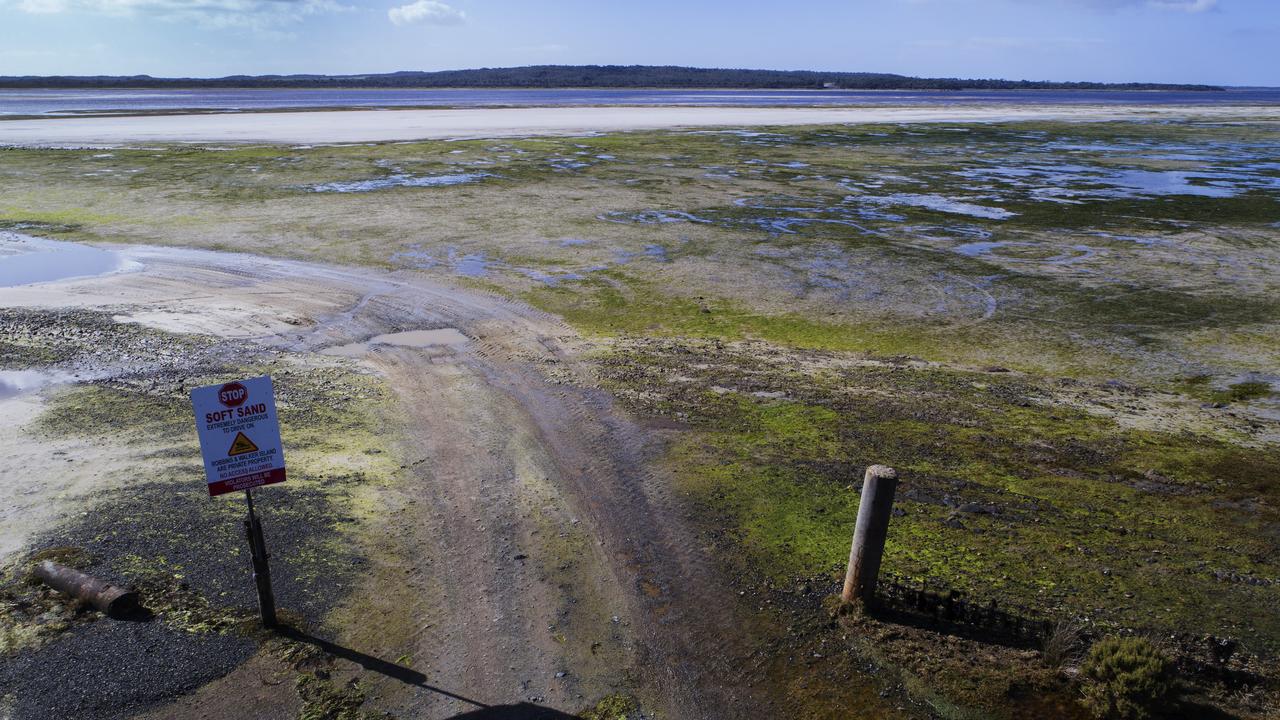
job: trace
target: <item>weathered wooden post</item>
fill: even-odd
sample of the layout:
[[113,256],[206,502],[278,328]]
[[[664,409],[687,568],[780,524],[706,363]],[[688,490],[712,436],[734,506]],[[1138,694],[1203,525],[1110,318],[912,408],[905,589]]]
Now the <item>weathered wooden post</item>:
[[844,602],[851,603],[858,599],[864,603],[870,603],[874,596],[899,474],[892,468],[880,465],[874,465],[866,469],[859,508],[842,596]]

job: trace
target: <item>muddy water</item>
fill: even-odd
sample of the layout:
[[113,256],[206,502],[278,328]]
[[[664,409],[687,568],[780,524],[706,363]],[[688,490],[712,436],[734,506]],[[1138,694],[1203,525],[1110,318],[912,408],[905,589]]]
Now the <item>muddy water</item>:
[[0,232],[0,287],[9,287],[81,277],[88,277],[137,268],[137,264],[129,262],[114,252],[80,244],[48,240],[10,232]]

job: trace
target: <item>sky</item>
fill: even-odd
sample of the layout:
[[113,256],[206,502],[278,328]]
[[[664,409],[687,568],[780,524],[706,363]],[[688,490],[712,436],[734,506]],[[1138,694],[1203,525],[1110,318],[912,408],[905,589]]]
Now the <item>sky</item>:
[[995,77],[1012,79],[1168,82],[1280,86],[1280,0],[790,0],[648,0],[640,3],[623,0],[0,0],[0,75],[99,74],[209,77],[233,74],[308,73],[341,74],[551,64],[644,64],[882,72],[935,77]]

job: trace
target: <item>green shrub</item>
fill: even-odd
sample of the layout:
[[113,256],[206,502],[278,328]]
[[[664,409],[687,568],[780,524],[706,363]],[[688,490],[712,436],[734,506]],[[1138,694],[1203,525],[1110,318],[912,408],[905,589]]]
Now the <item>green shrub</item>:
[[632,717],[640,717],[632,714],[637,712],[637,705],[634,699],[623,695],[611,695],[602,699],[596,706],[581,713],[580,717],[584,720],[627,720]]
[[1085,680],[1084,703],[1097,717],[1109,720],[1145,720],[1165,710],[1174,698],[1176,685],[1172,663],[1149,640],[1133,637],[1107,637],[1093,645],[1089,652],[1082,669]]

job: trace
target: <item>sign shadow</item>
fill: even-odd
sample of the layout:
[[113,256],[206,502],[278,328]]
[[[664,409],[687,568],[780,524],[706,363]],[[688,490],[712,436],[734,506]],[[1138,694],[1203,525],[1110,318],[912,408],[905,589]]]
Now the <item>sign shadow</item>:
[[525,702],[512,705],[492,705],[428,684],[426,675],[413,669],[366,654],[314,636],[290,626],[281,626],[275,631],[280,635],[295,641],[310,644],[331,655],[355,663],[368,671],[472,705],[475,709],[453,716],[448,720],[574,720],[577,716],[550,708]]

